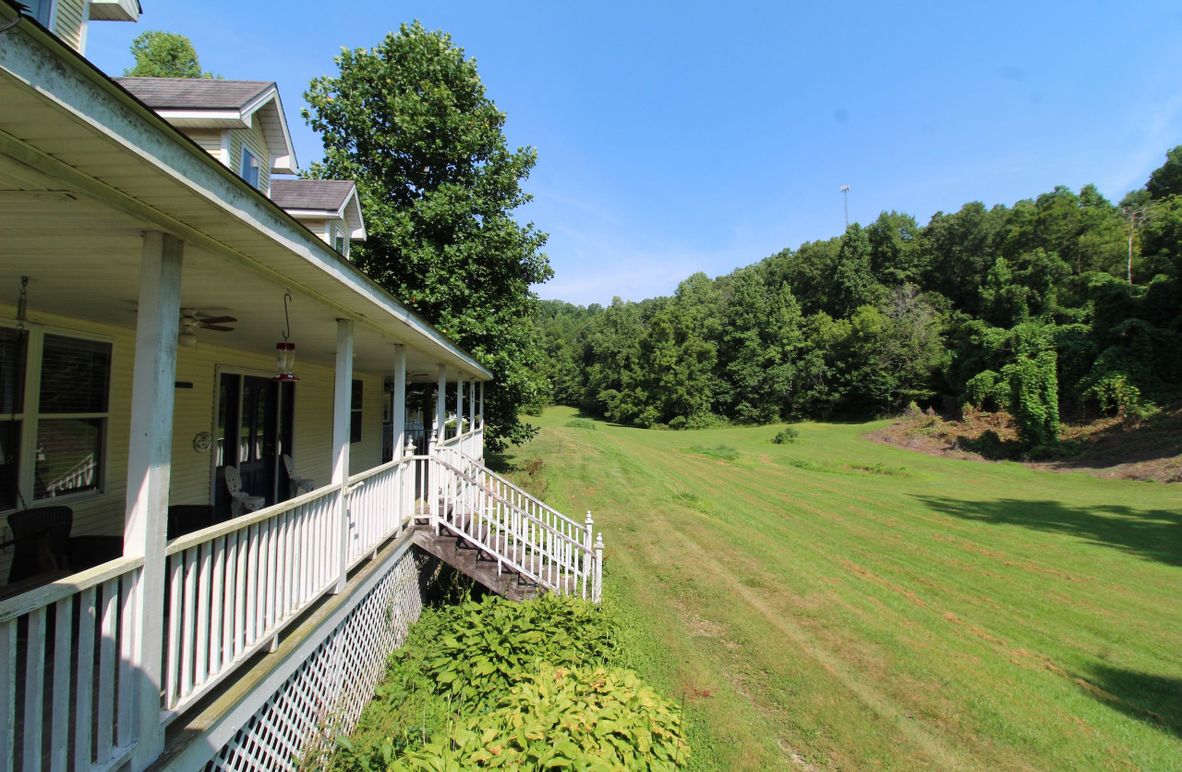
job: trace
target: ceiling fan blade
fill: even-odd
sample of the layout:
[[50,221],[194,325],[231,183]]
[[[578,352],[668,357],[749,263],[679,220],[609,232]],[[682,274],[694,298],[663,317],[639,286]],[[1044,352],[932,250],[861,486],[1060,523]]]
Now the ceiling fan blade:
[[218,316],[214,317],[208,316],[198,316],[198,321],[204,324],[217,324],[234,323],[238,321],[237,318],[230,316]]
[[214,331],[227,332],[233,331],[235,329],[233,327],[229,327],[202,323],[198,325],[201,329]]

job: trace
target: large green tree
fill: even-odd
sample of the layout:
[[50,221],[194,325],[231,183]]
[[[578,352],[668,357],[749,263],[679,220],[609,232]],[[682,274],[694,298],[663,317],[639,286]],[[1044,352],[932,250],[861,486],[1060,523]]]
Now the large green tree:
[[213,78],[217,76],[201,69],[197,54],[189,38],[181,34],[161,31],[146,31],[135,38],[131,45],[131,50],[136,62],[134,66],[124,71],[124,76],[138,77]]
[[353,179],[357,184],[367,220],[367,242],[354,249],[354,260],[370,276],[459,343],[494,373],[485,411],[491,448],[528,439],[534,429],[518,419],[521,411],[539,404],[546,390],[537,331],[537,298],[530,288],[553,275],[542,249],[547,237],[531,224],[519,224],[512,213],[532,198],[521,187],[537,160],[533,148],[509,149],[504,132],[505,116],[487,95],[474,62],[442,32],[425,30],[417,21],[387,35],[376,47],[344,50],[335,60],[339,72],[313,80],[306,96],[305,120],[323,135],[325,157],[308,171],[311,176]]

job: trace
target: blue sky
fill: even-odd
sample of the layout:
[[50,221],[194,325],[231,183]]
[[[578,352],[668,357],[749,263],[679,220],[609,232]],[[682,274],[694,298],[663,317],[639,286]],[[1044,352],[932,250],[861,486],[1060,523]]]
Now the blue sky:
[[538,294],[583,303],[666,294],[694,270],[716,276],[803,241],[834,236],[843,230],[841,184],[850,184],[850,219],[866,223],[885,208],[909,212],[922,221],[972,200],[1005,204],[1063,185],[1096,184],[1111,200],[1140,185],[1182,136],[1182,8],[1177,2],[878,3],[500,2],[249,2],[146,0],[140,24],[93,24],[87,55],[114,76],[130,65],[129,42],[147,28],[179,32],[191,37],[205,68],[232,79],[278,80],[302,166],[320,157],[320,141],[298,115],[309,79],[334,71],[333,57],[341,47],[369,46],[403,22],[418,18],[429,28],[446,30],[477,62],[489,94],[506,114],[510,144],[536,146],[540,160],[526,187],[537,199],[519,215],[551,234],[547,250],[557,275]]

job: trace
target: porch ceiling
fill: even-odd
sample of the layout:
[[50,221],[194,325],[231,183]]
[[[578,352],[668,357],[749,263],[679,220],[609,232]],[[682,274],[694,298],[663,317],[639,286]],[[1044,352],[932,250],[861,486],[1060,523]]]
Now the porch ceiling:
[[[393,343],[406,344],[412,380],[431,381],[442,362],[451,381],[460,375],[486,380],[490,374],[440,333],[414,317],[307,230],[162,121],[150,126],[155,117],[94,72],[63,73],[58,60],[31,63],[11,55],[0,52],[0,215],[0,304],[15,305],[21,275],[29,275],[29,309],[134,328],[142,232],[150,228],[170,232],[186,241],[181,306],[239,318],[234,332],[199,331],[199,341],[263,353],[272,352],[284,326],[283,292],[291,290],[292,339],[298,346],[298,361],[331,365],[334,359],[336,318],[355,319],[355,369],[377,372],[393,371]],[[12,71],[15,62],[45,79],[35,87]],[[46,52],[29,46],[30,58]]]
[[[92,198],[51,186],[59,184],[46,179],[34,182],[36,174],[0,154],[0,303],[11,308],[17,303],[20,276],[29,276],[29,315],[34,321],[41,312],[127,328],[135,328],[142,232],[153,225],[124,214]],[[214,315],[230,315],[239,319],[233,332],[198,331],[199,342],[270,355],[284,325],[283,294],[286,287],[222,255],[188,244],[184,259],[181,306]],[[293,341],[297,343],[298,361],[333,366],[337,310],[294,287],[290,309]],[[355,326],[355,369],[373,372],[393,372],[393,344],[409,342],[365,324]],[[408,345],[408,367],[411,373],[428,373],[415,380],[432,381],[436,377],[438,358]],[[455,378],[455,367],[449,369],[449,378]]]

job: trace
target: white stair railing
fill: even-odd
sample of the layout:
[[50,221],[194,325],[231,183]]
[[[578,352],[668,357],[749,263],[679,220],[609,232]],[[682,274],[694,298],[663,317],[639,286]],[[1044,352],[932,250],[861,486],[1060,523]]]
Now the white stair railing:
[[562,594],[576,595],[600,602],[602,581],[602,535],[593,541],[593,521],[589,512],[584,523],[580,524],[545,504],[473,459],[450,447],[437,448],[432,463],[434,497],[431,503],[431,519],[436,532],[445,529],[461,536],[496,559],[500,570],[507,566],[545,589]]

